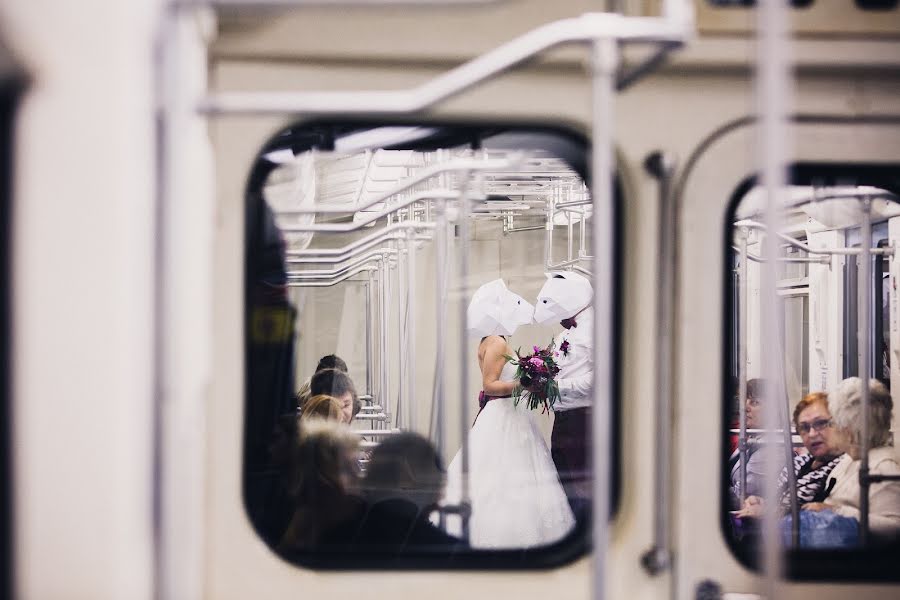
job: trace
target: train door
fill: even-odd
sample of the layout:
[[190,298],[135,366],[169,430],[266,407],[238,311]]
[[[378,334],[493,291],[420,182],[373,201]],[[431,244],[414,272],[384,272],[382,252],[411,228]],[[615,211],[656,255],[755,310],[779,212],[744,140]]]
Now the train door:
[[[728,444],[736,386],[734,333],[745,327],[747,378],[758,376],[754,366],[775,341],[761,338],[754,305],[754,252],[746,244],[755,240],[752,203],[753,128],[748,125],[728,127],[711,136],[686,165],[678,195],[679,217],[678,366],[677,505],[690,512],[692,519],[682,519],[676,535],[678,597],[690,597],[704,591],[761,593],[760,566],[734,542],[728,499],[721,486],[727,487]],[[868,339],[877,339],[877,345],[860,350],[855,345],[857,322],[849,322],[857,295],[859,223],[858,199],[850,197],[847,206],[823,216],[824,206],[798,213],[795,229],[790,217],[783,230],[778,285],[783,309],[781,325],[785,348],[785,395],[794,404],[808,391],[832,389],[839,380],[858,373],[855,366],[860,352],[870,352],[872,379],[896,379],[896,369],[881,370],[897,349],[892,340],[896,294],[888,270],[898,263],[890,257],[896,225],[895,204],[871,208],[871,224],[874,271],[870,279],[872,308],[883,316],[874,319]],[[795,144],[791,173],[795,184],[807,185],[805,193],[817,193],[813,188],[850,182],[854,186],[891,186],[900,149],[897,142],[900,124],[895,118],[809,117],[796,117],[789,128]],[[818,597],[845,597],[851,590],[855,597],[882,597],[891,575],[890,561],[894,548],[841,553],[844,568],[836,568],[836,557],[826,551],[797,551],[786,554],[786,579],[779,589],[782,594],[814,594]],[[748,263],[747,290],[735,295],[736,270],[742,261],[734,259],[741,243]],[[859,187],[860,191],[896,200],[895,191]],[[717,243],[725,251],[709,253],[707,243]],[[740,302],[747,302],[747,316],[741,316]],[[899,391],[891,385],[895,406]],[[710,476],[722,485],[710,487]]]

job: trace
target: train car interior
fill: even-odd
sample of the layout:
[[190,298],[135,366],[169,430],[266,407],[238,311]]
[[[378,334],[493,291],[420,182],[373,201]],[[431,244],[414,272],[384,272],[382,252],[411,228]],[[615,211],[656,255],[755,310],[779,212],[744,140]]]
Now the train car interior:
[[92,0],[86,3],[20,2],[0,5],[0,229],[3,233],[0,446],[0,531],[6,543],[0,596],[43,599],[444,598],[750,600],[875,600],[900,594],[900,260],[900,3],[886,0]]

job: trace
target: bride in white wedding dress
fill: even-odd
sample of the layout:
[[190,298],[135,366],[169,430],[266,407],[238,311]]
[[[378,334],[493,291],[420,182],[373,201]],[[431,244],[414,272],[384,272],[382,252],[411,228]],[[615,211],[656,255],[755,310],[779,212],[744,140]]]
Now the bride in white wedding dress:
[[[506,339],[519,325],[530,323],[533,307],[508,289],[499,278],[483,286],[473,295],[469,308],[469,325],[471,333],[484,336],[479,344],[478,359],[482,374],[482,392],[479,402],[481,409],[469,434],[469,492],[472,511],[469,526],[471,547],[486,549],[520,549],[550,544],[563,538],[574,526],[574,518],[559,479],[548,447],[531,411],[522,402],[517,408],[511,396],[516,385],[515,377],[516,367],[506,361],[503,354],[514,355]],[[455,504],[460,498],[462,471],[458,452],[449,467],[444,503]],[[461,524],[458,516],[448,516],[447,532],[459,536]]]

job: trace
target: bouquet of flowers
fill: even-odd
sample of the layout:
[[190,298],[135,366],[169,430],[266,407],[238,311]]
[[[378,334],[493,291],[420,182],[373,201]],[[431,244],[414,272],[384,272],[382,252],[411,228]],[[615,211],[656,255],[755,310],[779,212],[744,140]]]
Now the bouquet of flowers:
[[516,357],[505,355],[507,361],[517,366],[516,377],[520,383],[513,392],[515,407],[525,397],[527,407],[532,410],[541,405],[542,412],[548,412],[560,397],[559,388],[555,378],[559,370],[555,359],[558,355],[552,341],[549,346],[543,349],[538,346],[533,346],[533,353],[525,356],[521,356],[521,349],[516,349]]

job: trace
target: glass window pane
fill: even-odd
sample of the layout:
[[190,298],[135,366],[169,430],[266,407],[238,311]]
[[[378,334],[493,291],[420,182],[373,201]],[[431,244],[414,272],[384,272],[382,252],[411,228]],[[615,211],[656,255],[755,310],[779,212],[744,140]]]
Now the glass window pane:
[[[245,496],[250,518],[268,544],[288,559],[307,565],[335,566],[350,555],[357,565],[405,564],[400,558],[446,567],[503,565],[544,566],[570,560],[584,550],[591,497],[589,430],[593,365],[590,199],[583,177],[584,145],[558,134],[430,127],[333,127],[316,134],[289,130],[276,137],[260,156],[248,195],[247,250],[247,406]],[[329,143],[303,146],[298,140],[324,140]],[[521,550],[528,549],[531,560],[522,562]]]
[[[740,556],[754,564],[760,548],[762,506],[778,501],[780,535],[786,545],[813,552],[841,549],[883,550],[900,542],[900,477],[891,480],[892,471],[900,472],[900,462],[894,449],[892,428],[890,308],[897,299],[884,253],[889,253],[900,221],[900,206],[895,195],[881,189],[846,185],[832,188],[793,186],[783,191],[778,231],[769,231],[763,209],[766,203],[760,188],[753,188],[737,202],[729,228],[732,235],[729,308],[731,340],[728,364],[734,380],[727,419],[729,431],[728,453],[724,458],[725,533]],[[860,482],[861,425],[859,359],[868,358],[870,418],[867,436],[870,462],[878,478]],[[775,329],[765,329],[763,297],[768,269],[773,269],[778,310]],[[775,354],[783,359],[783,373],[766,374],[764,359]],[[781,466],[781,477],[765,485],[766,460]],[[861,253],[865,237],[870,236],[871,269],[866,274]],[[765,413],[775,414],[776,430],[766,430]],[[774,234],[777,251],[771,263],[765,259]],[[746,383],[746,398],[738,398],[742,378]],[[792,540],[792,525],[797,519],[799,538]],[[870,308],[868,324],[862,317],[864,308]],[[868,488],[868,508],[860,501]]]

